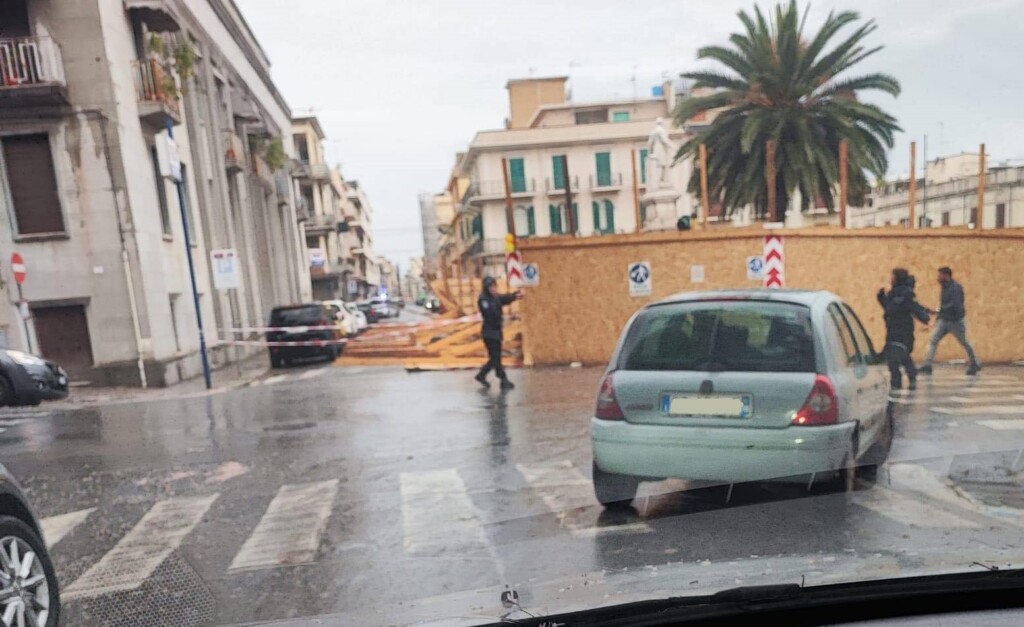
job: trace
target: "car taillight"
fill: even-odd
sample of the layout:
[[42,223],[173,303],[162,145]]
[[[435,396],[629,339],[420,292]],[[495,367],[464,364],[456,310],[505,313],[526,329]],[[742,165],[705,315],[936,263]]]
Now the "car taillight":
[[601,384],[597,397],[595,412],[595,417],[600,419],[609,420],[624,420],[624,415],[619,405],[615,396],[614,381],[614,373],[610,373],[604,379]]
[[792,421],[792,425],[803,426],[811,426],[836,424],[838,420],[838,401],[834,385],[827,376],[819,374],[816,378],[809,396]]

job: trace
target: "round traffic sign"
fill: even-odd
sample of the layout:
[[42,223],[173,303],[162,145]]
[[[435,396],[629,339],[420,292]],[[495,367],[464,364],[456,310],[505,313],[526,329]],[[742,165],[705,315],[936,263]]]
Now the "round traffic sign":
[[11,259],[11,265],[16,283],[20,285],[25,283],[27,273],[23,258],[19,253],[13,253]]

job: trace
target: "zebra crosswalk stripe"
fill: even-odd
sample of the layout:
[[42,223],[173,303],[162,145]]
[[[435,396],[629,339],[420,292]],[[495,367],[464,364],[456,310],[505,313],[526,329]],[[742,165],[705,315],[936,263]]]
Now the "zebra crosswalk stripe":
[[428,471],[400,473],[400,489],[403,531],[403,545],[406,552],[416,554],[428,554],[442,551],[455,553],[490,550],[476,509],[466,490],[463,480],[454,468]]
[[217,497],[217,493],[207,496],[171,498],[155,503],[135,526],[108,552],[61,594],[65,600],[98,596],[113,592],[133,590],[140,586],[180,544],[198,523]]
[[85,509],[41,519],[40,523],[47,548],[51,548],[59,542],[76,527],[84,521],[96,508]]
[[311,563],[314,559],[338,490],[338,479],[324,481],[282,486],[269,505],[265,513],[229,566],[229,571],[264,568]]

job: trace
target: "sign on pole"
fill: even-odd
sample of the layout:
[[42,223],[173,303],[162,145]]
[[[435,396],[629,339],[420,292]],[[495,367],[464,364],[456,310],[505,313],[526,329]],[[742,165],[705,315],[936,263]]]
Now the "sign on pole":
[[213,270],[213,278],[214,288],[219,290],[236,289],[240,287],[241,280],[240,273],[240,266],[237,255],[236,250],[232,248],[226,249],[215,249],[210,251],[211,262],[211,266]]
[[538,287],[540,282],[539,267],[536,263],[528,263],[523,265],[522,269],[524,280],[523,285],[526,287]]
[[23,257],[18,253],[16,252],[12,254],[11,261],[11,266],[15,282],[19,285],[24,284],[27,277],[27,272]]
[[314,268],[323,268],[326,263],[326,251],[322,248],[310,248],[309,251],[310,266]]
[[747,279],[761,281],[764,275],[764,258],[761,256],[751,256],[747,258],[746,264],[747,274]]
[[182,168],[179,154],[176,142],[172,137],[168,136],[166,141],[168,164],[171,178],[177,182],[182,182]]
[[506,274],[508,281],[509,288],[518,288],[524,286],[524,277],[522,267],[521,254],[518,252],[508,252],[506,262]]
[[628,277],[630,297],[647,296],[652,293],[652,275],[650,262],[644,261],[629,264],[628,269]]
[[769,288],[783,288],[785,284],[784,259],[784,252],[783,237],[779,235],[769,234],[764,237],[764,265],[763,286]]

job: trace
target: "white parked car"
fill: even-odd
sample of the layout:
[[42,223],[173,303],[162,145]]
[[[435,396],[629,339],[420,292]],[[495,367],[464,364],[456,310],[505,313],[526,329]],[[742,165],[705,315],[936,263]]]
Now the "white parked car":
[[343,335],[347,337],[356,335],[359,331],[358,322],[356,318],[346,306],[346,302],[339,300],[328,300],[321,303],[329,308],[334,315],[337,322],[342,331]]
[[369,323],[364,313],[360,310],[355,302],[344,302],[344,308],[352,314],[356,321],[356,325],[357,333],[360,333],[369,328]]
[[829,291],[745,290],[681,294],[643,308],[627,323],[601,383],[591,428],[594,461],[593,478],[597,499],[606,506],[632,501],[641,481],[675,478],[722,484],[756,481],[786,481],[852,491],[858,470],[869,480],[888,455],[894,432],[887,373],[864,328],[853,309]]

